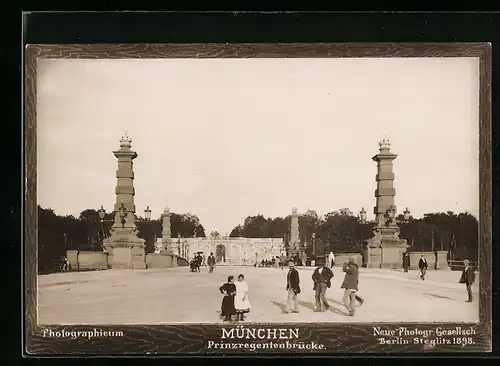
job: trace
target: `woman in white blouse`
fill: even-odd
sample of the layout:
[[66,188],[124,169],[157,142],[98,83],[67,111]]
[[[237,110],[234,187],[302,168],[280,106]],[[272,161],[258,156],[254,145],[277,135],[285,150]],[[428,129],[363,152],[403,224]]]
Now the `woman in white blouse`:
[[250,305],[248,293],[248,286],[244,279],[244,275],[240,274],[238,277],[238,281],[235,283],[236,287],[236,295],[234,301],[237,317],[237,321],[244,321],[244,314],[250,313]]

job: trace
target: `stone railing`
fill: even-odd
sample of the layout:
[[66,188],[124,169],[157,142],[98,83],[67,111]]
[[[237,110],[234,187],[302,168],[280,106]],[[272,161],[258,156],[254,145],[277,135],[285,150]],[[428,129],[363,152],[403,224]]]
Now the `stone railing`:
[[409,252],[410,258],[410,269],[418,269],[419,260],[424,253],[426,260],[428,264],[428,269],[431,270],[435,269],[444,270],[449,270],[450,268],[447,260],[447,256],[448,252],[446,251],[438,251],[436,252],[427,251],[423,252]]
[[359,253],[338,253],[340,254],[335,254],[335,260],[334,258],[335,267],[341,267],[346,263],[348,262],[350,258],[354,258],[356,264],[360,267],[361,267],[363,262],[362,255]]
[[109,269],[108,253],[97,251],[88,251],[68,250],[66,254],[72,270],[102,270]]

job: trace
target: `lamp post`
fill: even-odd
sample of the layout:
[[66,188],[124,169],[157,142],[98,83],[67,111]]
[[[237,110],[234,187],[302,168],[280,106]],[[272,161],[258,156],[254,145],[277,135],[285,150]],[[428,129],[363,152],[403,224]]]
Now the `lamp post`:
[[103,224],[106,212],[105,211],[102,205],[101,204],[101,208],[98,210],[98,214],[100,219],[101,227],[102,237],[104,240],[104,233]]
[[145,215],[145,219],[148,224],[147,224],[149,229],[148,232],[154,231],[153,232],[153,251],[157,250],[156,249],[156,234],[153,229],[152,231],[151,228],[150,224],[151,218],[151,212],[152,212],[149,206],[149,204],[144,211]]
[[[404,224],[408,224],[411,217],[411,213],[407,206],[403,212],[403,222]],[[413,237],[411,237],[411,242],[410,247],[414,246],[413,245],[413,241],[414,241]]]
[[364,208],[363,206],[361,210],[359,213],[360,220],[362,224],[366,223],[367,217],[367,213]]
[[145,219],[148,221],[150,221],[151,217],[151,210],[149,206],[147,206],[147,207],[144,211],[145,215]]
[[409,221],[411,212],[409,210],[407,206],[404,212],[403,210],[404,220],[405,222]]
[[312,256],[315,261],[316,255],[316,233],[312,233]]
[[[107,220],[105,219],[106,215],[106,212],[102,205],[101,205],[100,209],[97,211],[99,216],[101,227],[101,246],[103,245],[103,241],[106,237],[106,236],[103,225],[104,222],[114,222],[114,220]],[[92,243],[92,247],[93,249],[93,245]]]

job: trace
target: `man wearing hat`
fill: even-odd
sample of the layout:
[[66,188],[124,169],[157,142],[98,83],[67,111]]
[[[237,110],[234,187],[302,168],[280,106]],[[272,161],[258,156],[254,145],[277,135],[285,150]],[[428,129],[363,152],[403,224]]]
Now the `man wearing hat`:
[[345,289],[343,300],[345,306],[349,312],[349,315],[352,316],[355,314],[355,303],[357,298],[361,304],[363,300],[357,295],[359,278],[359,271],[358,266],[355,262],[354,258],[350,256],[348,263],[345,263],[343,267],[343,272],[345,272],[345,277],[343,282],[341,288]]
[[420,259],[419,261],[420,277],[422,280],[426,280],[425,279],[426,272],[428,268],[427,260],[426,262],[425,254],[422,254]]
[[331,288],[331,280],[334,276],[332,270],[328,267],[328,263],[329,255],[325,255],[325,260],[323,266],[317,267],[312,276],[312,279],[314,283],[313,289],[315,290],[316,310],[314,311],[324,311],[328,309],[329,305],[326,299],[326,294],[327,288]]
[[468,298],[467,302],[472,302],[472,292],[471,287],[472,285],[475,281],[475,274],[474,270],[469,264],[469,260],[465,259],[467,260],[464,260],[464,269],[461,276],[459,283],[463,283],[466,285],[467,295],[468,293]]
[[300,312],[299,311],[297,299],[297,295],[301,292],[300,285],[300,279],[298,271],[296,270],[294,262],[290,260],[289,265],[289,270],[287,274],[287,282],[286,289],[288,293],[287,298],[287,302],[285,312],[288,313],[292,312],[296,313]]

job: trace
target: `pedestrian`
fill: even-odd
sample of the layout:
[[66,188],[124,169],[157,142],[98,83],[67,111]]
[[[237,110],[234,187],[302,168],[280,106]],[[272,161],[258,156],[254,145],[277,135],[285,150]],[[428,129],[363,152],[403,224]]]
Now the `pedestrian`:
[[355,313],[355,302],[357,298],[362,304],[363,300],[357,295],[359,278],[359,271],[358,266],[355,262],[354,258],[350,257],[348,263],[343,264],[343,272],[345,272],[345,277],[343,282],[341,286],[345,291],[344,292],[343,302],[348,311],[350,316],[353,316]]
[[214,256],[212,252],[211,252],[207,259],[207,263],[209,267],[209,273],[213,273],[216,263],[215,257]]
[[403,254],[403,268],[405,273],[409,273],[408,272],[410,265],[410,256],[408,252],[406,250]]
[[291,313],[289,312],[298,313],[299,312],[297,296],[301,292],[300,285],[300,277],[298,271],[296,270],[294,262],[290,260],[289,265],[289,270],[287,274],[287,283],[286,287],[287,295],[287,302],[285,310],[286,313]]
[[63,266],[62,271],[65,272],[69,271],[70,269],[70,264],[68,258],[65,256],[63,256]]
[[280,257],[280,266],[282,270],[283,270],[286,263],[286,256],[282,253]]
[[235,283],[236,289],[235,301],[234,301],[237,318],[238,321],[244,321],[244,315],[250,312],[250,308],[251,308],[248,296],[248,291],[249,289],[247,284],[244,280],[244,274],[239,274],[237,283]]
[[198,254],[197,256],[196,263],[197,267],[197,271],[199,272],[201,271],[200,267],[202,266],[203,259],[201,255],[202,254]]
[[315,291],[315,298],[316,310],[317,312],[324,311],[328,310],[329,305],[326,299],[326,294],[327,288],[331,288],[331,279],[335,276],[329,267],[328,269],[328,255],[325,259],[323,266],[317,267],[312,276],[313,284],[314,282],[313,288]]
[[333,268],[335,264],[335,256],[333,252],[330,252],[327,259],[328,259],[328,262],[330,266],[330,268]]
[[428,264],[425,257],[425,254],[422,254],[420,259],[419,261],[420,277],[422,280],[426,280],[425,279],[426,272],[428,268]]
[[469,263],[470,263],[468,259],[464,260],[464,269],[461,276],[459,283],[463,283],[466,285],[467,295],[468,293],[468,298],[467,302],[472,302],[472,292],[471,287],[472,285],[475,281],[475,273],[473,267],[472,268]]
[[234,276],[229,276],[226,283],[222,285],[219,289],[224,296],[222,300],[221,307],[221,316],[223,316],[225,321],[230,321],[232,316],[236,314],[235,303],[235,296],[237,291],[234,282]]

